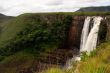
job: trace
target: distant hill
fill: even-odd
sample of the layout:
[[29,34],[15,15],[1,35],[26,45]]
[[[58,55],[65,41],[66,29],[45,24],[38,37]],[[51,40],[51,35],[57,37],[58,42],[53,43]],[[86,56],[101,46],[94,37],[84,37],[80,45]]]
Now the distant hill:
[[110,6],[102,6],[100,7],[87,7],[81,8],[76,12],[109,12],[110,10]]
[[11,16],[5,16],[7,15],[0,14],[0,23],[1,23],[8,20],[14,18]]

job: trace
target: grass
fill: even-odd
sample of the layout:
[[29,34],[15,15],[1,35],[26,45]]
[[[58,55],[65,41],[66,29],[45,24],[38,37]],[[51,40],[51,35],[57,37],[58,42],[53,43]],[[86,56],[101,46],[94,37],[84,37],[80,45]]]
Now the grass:
[[33,59],[34,61],[34,56],[32,54],[28,53],[21,51],[23,52],[19,52],[15,54],[5,58],[4,60],[0,62],[0,73],[16,73],[20,70],[24,69],[28,69],[31,65],[32,67]]
[[[93,51],[90,56],[88,56],[84,55],[83,60],[77,64],[77,65],[75,69],[67,70],[69,71],[64,71],[64,70],[59,68],[60,69],[52,69],[52,72],[51,72],[51,68],[49,71],[48,69],[46,73],[54,73],[54,72],[59,73],[61,73],[63,70],[64,72],[63,73],[110,73],[110,43],[108,42],[106,43],[104,43],[97,47],[97,50]],[[60,70],[61,72],[59,72]],[[73,67],[74,69],[74,66]]]
[[52,68],[42,72],[40,73],[65,73],[64,70],[61,69],[56,67],[57,68]]
[[103,43],[103,44],[99,46],[95,52],[97,53],[93,54],[91,55],[93,56],[91,56],[87,59],[85,61],[81,61],[77,66],[76,69],[76,73],[109,73],[110,71],[110,44],[109,46],[110,43]]

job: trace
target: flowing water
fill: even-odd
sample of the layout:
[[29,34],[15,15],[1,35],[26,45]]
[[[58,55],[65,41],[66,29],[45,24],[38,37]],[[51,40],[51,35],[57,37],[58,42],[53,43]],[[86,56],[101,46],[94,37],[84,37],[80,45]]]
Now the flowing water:
[[[86,53],[90,54],[90,52],[94,50],[96,48],[98,36],[99,29],[101,21],[103,18],[99,16],[94,16],[96,17],[87,17],[85,20],[84,25],[82,30],[81,41],[80,48],[80,52],[88,52]],[[66,69],[70,69],[73,68],[73,64],[72,63],[76,61],[80,61],[81,59],[80,55],[78,56],[76,56],[71,59],[67,61],[66,68]],[[91,24],[92,23],[90,23],[93,18],[93,24],[92,28],[90,28]]]
[[89,32],[89,26],[91,18],[92,17],[87,17],[85,20],[84,25],[82,31],[81,39],[80,50],[83,51],[83,49],[85,46],[86,42]]
[[85,19],[85,23],[82,31],[81,42],[80,46],[81,44],[80,51],[81,52],[85,52],[89,53],[95,49],[97,44],[98,33],[100,25],[102,18],[103,17],[98,16],[97,17],[93,17],[93,21],[94,23],[92,28],[91,29],[89,33],[88,32],[90,24],[90,19],[92,18],[88,17]]

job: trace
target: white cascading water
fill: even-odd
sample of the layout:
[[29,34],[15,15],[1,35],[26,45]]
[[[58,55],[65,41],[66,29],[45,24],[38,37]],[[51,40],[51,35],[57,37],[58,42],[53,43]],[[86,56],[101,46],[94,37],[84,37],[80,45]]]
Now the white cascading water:
[[92,17],[87,17],[85,20],[84,25],[82,30],[81,41],[80,47],[80,51],[83,51],[83,49],[85,46],[86,42],[89,32],[89,26],[91,18]]
[[[103,17],[96,16],[98,17],[87,17],[85,20],[84,25],[82,30],[81,41],[80,48],[80,52],[88,52],[86,53],[90,54],[90,52],[94,50],[96,48],[98,35],[100,25],[102,18]],[[80,56],[76,56],[71,59],[67,61],[66,67],[67,71],[68,69],[72,69],[73,68],[73,64],[71,64],[75,61],[80,61],[81,59],[81,57]],[[92,18],[93,18],[94,23],[92,28],[91,29],[89,28],[90,26],[90,22]],[[90,30],[90,32],[88,31]]]
[[[81,43],[81,48],[80,48],[80,52],[86,52],[89,53],[92,51],[96,48],[96,45],[97,45],[98,31],[99,31],[100,24],[102,19],[102,17],[98,16],[93,18],[94,23],[92,29],[90,30],[90,33],[88,34],[88,29],[89,29],[89,27],[85,27],[85,26],[89,26],[90,24],[89,24],[90,23],[90,20],[88,22],[85,22],[85,24],[83,28],[83,30],[87,30],[87,31],[84,32],[84,31],[82,31],[81,42],[84,42],[84,43]],[[87,36],[87,34],[89,35]],[[84,37],[86,37],[86,39]],[[87,19],[86,19],[87,20]],[[88,23],[88,24],[87,24]]]

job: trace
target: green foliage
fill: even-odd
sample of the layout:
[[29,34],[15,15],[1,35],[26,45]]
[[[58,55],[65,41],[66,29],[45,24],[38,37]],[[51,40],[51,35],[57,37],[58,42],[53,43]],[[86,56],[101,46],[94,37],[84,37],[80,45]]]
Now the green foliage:
[[82,61],[86,61],[88,59],[97,55],[98,55],[97,52],[101,49],[106,47],[107,46],[108,46],[109,41],[108,43],[102,43],[101,45],[97,46],[97,49],[96,49],[92,51],[91,51],[89,55],[88,54],[87,52],[82,52],[81,55],[81,59]]
[[0,56],[0,61],[2,61],[5,57],[4,56]]
[[[67,32],[68,34],[67,30],[68,30],[72,20],[72,17],[68,15],[69,16],[64,16],[64,19],[58,17],[61,16],[57,14],[53,15],[52,21],[50,18],[49,20],[49,16],[45,15],[33,14],[29,15],[31,14],[25,14],[27,15],[23,15],[19,16],[15,19],[9,22],[9,24],[5,26],[4,27],[2,31],[4,30],[4,32],[2,32],[0,39],[1,40],[0,43],[1,47],[0,52],[1,52],[0,54],[3,55],[8,56],[25,49],[26,50],[27,50],[33,53],[32,51],[36,52],[37,53],[42,52],[40,51],[44,51],[48,49],[54,50],[53,49],[58,47],[58,46],[64,42],[67,37]],[[49,22],[51,23],[48,23]],[[12,27],[9,27],[10,26]]]
[[[70,24],[71,24],[73,14],[74,15],[95,15],[99,14],[104,15],[108,14],[109,12],[98,13],[96,12],[91,13],[85,12],[71,13],[73,12],[67,13],[59,12],[61,13],[44,13],[40,14],[42,13],[33,14],[27,13],[28,14],[23,14],[19,16],[14,19],[11,20],[6,23],[4,23],[4,27],[3,25],[0,36],[0,51],[1,55],[7,55],[7,56],[24,49],[27,49],[29,51],[28,49],[30,49],[38,51],[44,51],[49,48],[56,47],[58,47],[63,41],[64,43],[67,38],[67,36]],[[104,30],[99,30],[102,31]],[[105,31],[104,32],[105,34]]]
[[78,64],[78,67],[76,67],[78,71],[76,72],[79,73],[109,73],[110,72],[109,67],[110,69],[110,63],[108,58],[110,57],[109,50],[110,52],[110,46],[109,45],[110,43],[108,42],[106,43],[104,43],[99,46],[98,47],[95,52],[94,50],[89,57],[88,59],[87,57],[87,59],[83,61]]
[[91,56],[86,53],[88,52],[82,52],[81,55],[81,60],[84,61],[86,60]]

